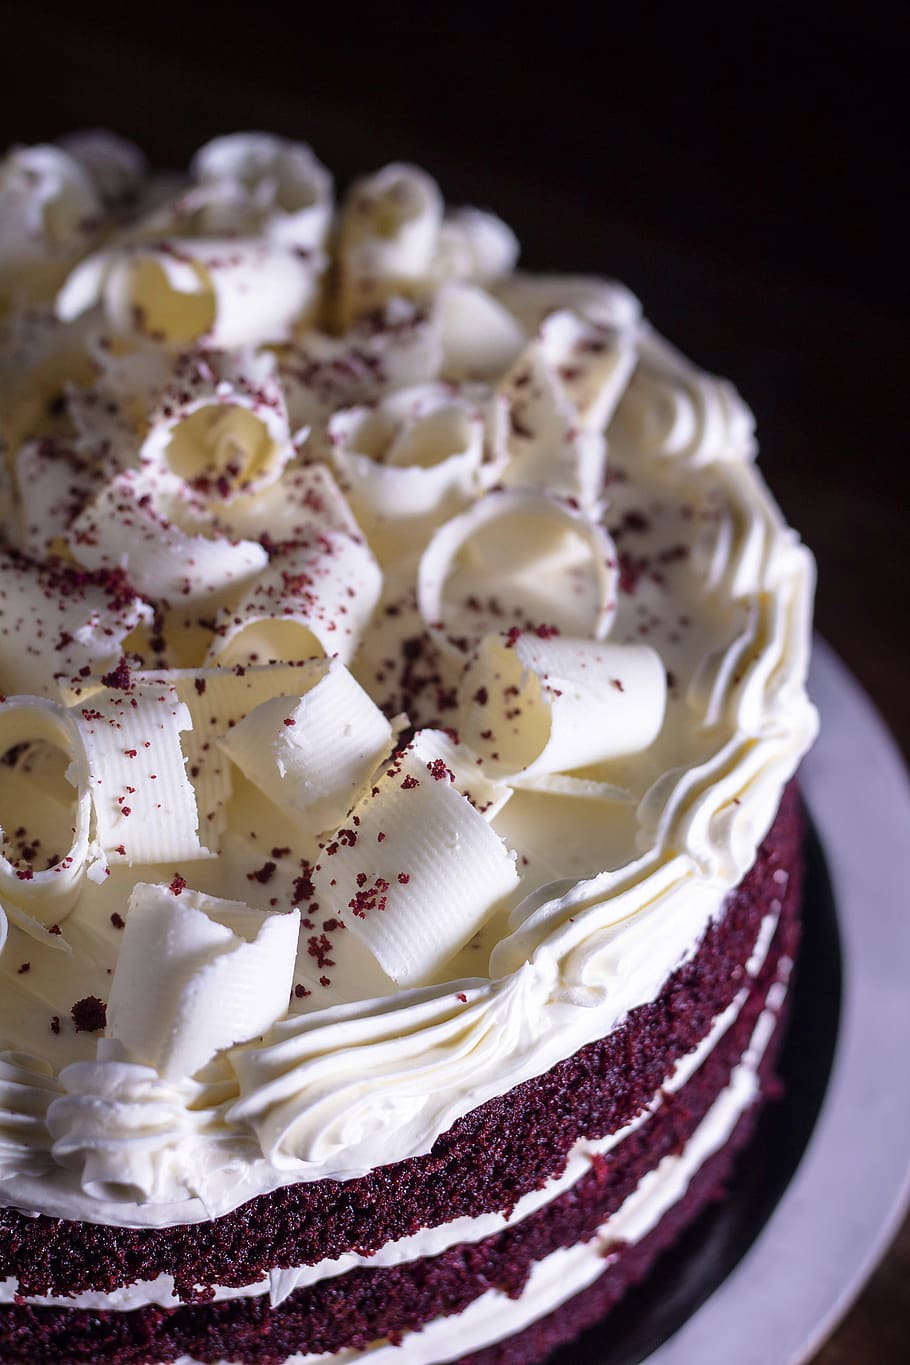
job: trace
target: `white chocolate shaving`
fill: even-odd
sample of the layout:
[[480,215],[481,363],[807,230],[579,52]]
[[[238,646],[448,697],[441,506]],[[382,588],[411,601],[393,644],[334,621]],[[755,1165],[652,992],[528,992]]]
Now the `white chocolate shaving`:
[[[30,919],[42,925],[58,924],[72,908],[80,890],[90,846],[91,804],[88,770],[77,730],[65,708],[52,701],[32,696],[13,696],[0,701],[0,758],[21,745],[42,741],[59,750],[70,759],[65,778],[74,788],[73,799],[72,842],[51,867],[35,868],[18,860],[14,865],[6,855],[6,839],[0,850],[0,898],[5,903],[8,915],[22,928],[36,936],[22,920],[21,910]],[[8,833],[0,828],[0,837]]]
[[529,334],[534,334],[548,316],[560,310],[569,309],[594,323],[621,330],[635,329],[641,318],[641,307],[637,298],[623,284],[594,277],[568,274],[531,274],[516,272],[496,281],[492,288],[496,297],[518,320]]
[[545,319],[540,328],[539,350],[541,359],[578,415],[581,425],[588,430],[603,431],[609,422],[637,362],[637,336],[633,330],[622,331],[594,322],[568,310],[560,310]]
[[[321,429],[335,411],[378,399],[387,392],[436,379],[441,369],[442,345],[438,317],[407,298],[391,297],[377,315],[364,318],[340,336],[313,329],[303,333],[280,355],[279,369],[293,428],[310,427]],[[311,435],[308,454],[313,459],[314,440]],[[315,454],[322,459],[324,451],[317,447]]]
[[71,525],[67,540],[73,557],[88,570],[124,569],[131,583],[146,597],[154,601],[186,606],[224,592],[226,588],[242,589],[268,565],[268,554],[257,541],[230,542],[222,536],[214,537],[182,530],[174,518],[182,512],[183,487],[175,475],[127,471],[114,477]]
[[[490,458],[483,476],[493,480],[506,452],[496,450],[495,417],[488,389],[469,385],[461,393],[446,385],[427,384],[393,393],[377,406],[355,408],[337,413],[328,424],[332,463],[350,497],[357,515],[370,529],[375,521],[402,521],[445,512],[463,504],[482,481],[482,469],[489,449]],[[489,447],[486,442],[487,424],[492,428]]]
[[330,911],[366,944],[388,976],[405,988],[432,981],[518,883],[514,857],[488,823],[457,790],[435,746],[419,732],[412,744],[393,760],[350,814],[350,828],[324,849],[313,882],[321,909]]
[[0,638],[5,645],[0,656],[0,690],[9,694],[57,695],[57,680],[68,681],[86,673],[100,673],[114,666],[120,657],[122,642],[141,620],[151,620],[152,613],[119,574],[90,576],[66,564],[37,565],[23,557],[0,551]]
[[[148,416],[154,409],[173,377],[174,356],[165,349],[151,345],[141,337],[113,334],[101,327],[86,325],[85,345],[98,379],[86,390],[70,389],[67,396],[67,410],[80,436],[80,447],[90,450],[97,446],[100,426],[102,436],[108,407],[112,406],[132,420],[135,429],[130,444],[131,452],[137,442],[136,433],[146,425]],[[112,401],[111,405],[101,402],[107,395]]]
[[150,429],[141,449],[142,461],[156,470],[172,472],[191,487],[225,503],[239,494],[252,494],[276,482],[294,451],[282,390],[275,377],[275,358],[268,352],[243,351],[234,355],[211,352],[199,353],[180,359],[173,379],[150,418]]
[[227,825],[227,806],[233,791],[231,764],[218,743],[254,709],[276,697],[295,698],[301,690],[301,680],[309,666],[279,663],[271,666],[246,668],[238,671],[218,668],[206,669],[169,670],[165,673],[134,672],[133,681],[172,686],[180,702],[187,707],[193,727],[180,733],[187,774],[195,794],[199,820],[200,836],[208,848],[216,848]]
[[393,738],[392,727],[384,715],[339,660],[311,662],[298,672],[298,697],[278,697],[260,704],[222,738],[219,745],[246,776],[281,809],[297,811],[314,835],[340,825],[382,758],[389,753]]
[[437,306],[443,349],[441,373],[448,380],[497,380],[517,359],[525,346],[527,338],[524,329],[492,295],[478,286],[470,283],[450,282],[440,291]]
[[193,158],[190,170],[201,185],[222,184],[237,188],[248,199],[249,207],[265,218],[261,230],[270,241],[304,251],[318,250],[324,245],[332,210],[332,178],[307,145],[267,134],[253,132],[221,136],[204,145]]
[[602,640],[609,631],[616,610],[617,560],[615,548],[604,529],[571,505],[536,489],[511,489],[491,492],[437,530],[420,560],[417,584],[418,605],[424,622],[444,648],[459,650],[487,634],[511,628],[534,629],[545,623],[567,634]]
[[62,321],[71,321],[101,303],[108,325],[117,332],[143,336],[173,347],[200,341],[218,350],[288,341],[297,322],[309,312],[317,300],[322,257],[304,257],[293,248],[264,241],[177,238],[163,243],[109,248],[85,259],[75,268],[57,297],[57,312]]
[[41,557],[60,550],[70,525],[97,488],[97,477],[88,461],[62,442],[43,439],[28,441],[22,445],[16,457],[16,483],[21,513],[19,537],[20,546],[26,553]]
[[393,163],[371,176],[360,179],[351,188],[344,207],[339,234],[340,294],[339,303],[342,323],[374,310],[392,295],[415,296],[424,291],[431,277],[443,215],[443,202],[437,185],[427,174],[415,166]]
[[517,784],[522,779],[567,772],[648,748],[661,729],[666,705],[666,672],[658,654],[650,646],[609,644],[562,637],[543,639],[523,634],[508,644],[499,637],[488,637],[466,670],[461,689],[465,700],[459,719],[459,734],[482,757],[488,772]]
[[212,855],[200,842],[198,813],[193,789],[186,772],[180,734],[193,726],[189,711],[168,681],[131,681],[127,688],[99,688],[86,694],[69,711],[80,734],[88,762],[90,791],[94,805],[96,837],[109,862],[146,863],[192,860]]
[[488,822],[492,822],[507,803],[512,794],[512,788],[504,783],[490,778],[476,752],[444,730],[425,728],[419,732],[421,749],[431,751],[435,758],[440,758],[451,775],[452,784]]
[[11,901],[7,901],[0,909],[0,914],[4,915],[6,920],[22,931],[25,935],[49,950],[62,953],[67,956],[73,956],[73,948],[59,929],[59,922],[65,912],[63,904],[57,907],[61,913],[51,926],[46,926]]
[[300,913],[264,914],[238,902],[224,900],[185,888],[176,895],[168,886],[139,882],[132,892],[120,952],[107,1006],[107,1036],[119,1041],[130,1060],[151,1065],[166,1081],[193,1075],[222,1049],[260,1036],[286,1012],[292,982]]
[[301,660],[325,655],[338,657],[346,664],[354,656],[361,634],[379,600],[382,573],[364,542],[340,532],[307,530],[299,542],[279,552],[236,608],[222,608],[215,620],[215,635],[207,661],[225,665]]
[[45,144],[13,150],[0,160],[0,305],[6,295],[27,290],[32,298],[51,294],[68,262],[91,242],[101,205],[89,172],[78,160],[60,147]]
[[587,508],[595,507],[602,494],[607,452],[603,433],[637,360],[634,340],[564,310],[550,315],[542,324],[539,338],[531,343],[502,382],[501,391],[509,401],[511,460],[503,479],[510,486],[539,486],[575,499]]
[[237,497],[218,510],[218,521],[233,534],[258,540],[267,536],[276,543],[299,540],[306,530],[316,528],[337,531],[359,538],[361,529],[331,470],[322,463],[304,464],[296,461],[287,466],[278,482],[254,495]]
[[519,242],[510,227],[494,214],[471,207],[462,207],[447,212],[439,234],[436,268],[439,277],[488,284],[505,276],[512,271],[519,255]]

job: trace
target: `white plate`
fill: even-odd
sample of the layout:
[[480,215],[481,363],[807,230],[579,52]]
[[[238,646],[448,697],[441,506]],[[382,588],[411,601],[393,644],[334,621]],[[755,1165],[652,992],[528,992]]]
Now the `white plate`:
[[647,1358],[650,1365],[788,1365],[808,1361],[850,1306],[901,1223],[910,1198],[910,1087],[907,1083],[907,1056],[910,1045],[910,914],[905,851],[910,839],[910,781],[898,748],[860,686],[829,647],[816,638],[810,688],[823,720],[819,740],[800,771],[800,785],[824,849],[833,888],[842,943],[843,996],[837,1049],[824,1105],[798,1170],[759,1237],[730,1275],[672,1338]]

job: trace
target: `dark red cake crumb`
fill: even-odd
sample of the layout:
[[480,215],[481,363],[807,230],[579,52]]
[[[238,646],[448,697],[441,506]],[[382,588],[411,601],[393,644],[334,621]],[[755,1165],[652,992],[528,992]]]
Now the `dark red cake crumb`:
[[74,1003],[71,1010],[71,1014],[77,1032],[94,1032],[102,1030],[106,1025],[106,1004],[96,996],[88,996]]
[[131,672],[126,658],[122,656],[115,669],[101,677],[102,684],[109,688],[119,690],[131,690],[132,686]]

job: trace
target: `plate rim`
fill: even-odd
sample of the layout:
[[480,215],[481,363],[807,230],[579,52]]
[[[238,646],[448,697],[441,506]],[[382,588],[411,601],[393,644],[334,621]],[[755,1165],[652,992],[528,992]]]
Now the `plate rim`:
[[[910,1205],[910,1089],[894,1084],[905,1069],[910,1026],[910,924],[897,852],[910,827],[910,776],[898,746],[867,694],[829,644],[815,635],[808,688],[821,714],[821,734],[799,770],[800,786],[823,847],[833,887],[841,941],[843,984],[839,1032],[827,1092],[814,1130],[795,1175],[755,1242],[731,1273],[675,1334],[647,1357],[646,1365],[729,1365],[731,1342],[737,1341],[737,1365],[805,1365],[850,1308],[897,1231]],[[870,932],[868,907],[875,905],[875,932]]]

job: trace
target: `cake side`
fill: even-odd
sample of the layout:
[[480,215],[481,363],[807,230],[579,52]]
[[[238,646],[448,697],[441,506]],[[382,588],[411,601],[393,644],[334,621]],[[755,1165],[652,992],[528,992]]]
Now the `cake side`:
[[[457,1340],[473,1340],[544,1311],[549,1300],[575,1293],[587,1276],[603,1271],[615,1297],[642,1269],[683,1219],[693,1215],[716,1185],[717,1153],[726,1165],[751,1126],[759,1098],[771,1083],[777,1026],[797,940],[800,873],[796,811],[782,812],[761,856],[765,878],[750,877],[737,895],[757,913],[768,908],[768,890],[783,885],[772,877],[788,866],[790,875],[769,937],[767,920],[747,963],[729,972],[739,988],[699,1046],[683,1058],[647,1107],[606,1141],[577,1143],[564,1173],[496,1219],[462,1219],[439,1229],[435,1242],[450,1249],[410,1260],[427,1242],[424,1232],[376,1253],[317,1264],[308,1275],[276,1270],[266,1282],[225,1300],[169,1312],[130,1308],[146,1292],[161,1294],[161,1283],[139,1287],[136,1301],[115,1291],[58,1300],[32,1299],[36,1306],[6,1309],[2,1316],[2,1358],[50,1363],[103,1350],[111,1361],[219,1360],[229,1350],[231,1361],[274,1362],[354,1350],[372,1340],[405,1338],[414,1360],[448,1359],[446,1320],[468,1311]],[[90,1256],[103,1261],[105,1230],[62,1224],[52,1230],[74,1267]],[[277,1211],[252,1205],[245,1238],[263,1249],[283,1218]],[[680,1024],[688,1018],[693,1004],[678,982],[663,998]],[[414,1178],[402,1168],[398,1187],[385,1199],[409,1205]],[[21,1259],[46,1265],[54,1248],[31,1241]],[[338,1208],[368,1205],[368,1194],[351,1195],[341,1186],[334,1193]],[[528,1148],[517,1098],[510,1097],[518,1111],[514,1159]],[[552,1076],[552,1091],[568,1111],[574,1094]],[[608,1101],[615,1072],[599,1072],[600,1095]],[[121,1245],[121,1253],[134,1268],[138,1247]],[[491,1137],[480,1129],[472,1145],[479,1154]],[[483,1180],[483,1163],[475,1161],[475,1186]],[[555,1271],[564,1254],[575,1270]],[[204,1245],[200,1243],[194,1269],[204,1265]],[[639,1028],[650,1031],[654,1021],[640,1018]],[[702,1167],[715,1175],[705,1184]],[[414,1204],[415,1220],[425,1216]]]
[[628,290],[593,278],[521,273],[515,235],[489,212],[448,208],[424,171],[396,164],[354,183],[336,206],[331,177],[306,145],[254,133],[221,138],[200,150],[183,182],[150,176],[135,148],[95,133],[10,154],[0,165],[0,1314],[0,1357],[43,1364],[106,1355],[122,1363],[378,1359],[419,1362],[549,1350],[570,1319],[605,1309],[712,1193],[768,1089],[798,932],[801,827],[792,777],[817,725],[806,691],[814,565],[757,474],[753,416],[730,384],[700,371],[652,331]]

